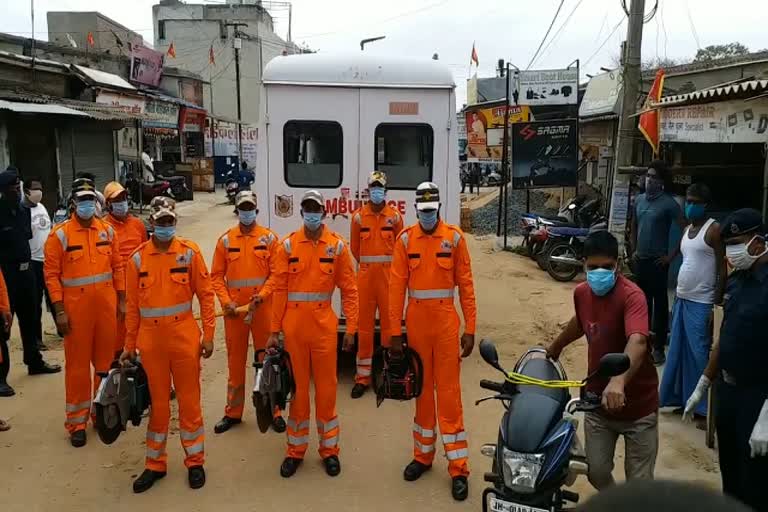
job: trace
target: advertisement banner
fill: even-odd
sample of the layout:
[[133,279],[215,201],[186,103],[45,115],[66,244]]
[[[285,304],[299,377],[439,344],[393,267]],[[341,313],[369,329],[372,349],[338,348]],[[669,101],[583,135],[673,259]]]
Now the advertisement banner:
[[660,109],[660,140],[664,142],[717,143],[768,143],[768,98],[745,102],[740,100]]
[[162,75],[164,60],[164,53],[156,51],[143,45],[141,39],[134,39],[131,44],[130,67],[130,81],[136,83],[157,87],[160,83]]
[[[505,109],[504,105],[493,107],[466,111],[466,127],[468,144],[467,151],[467,162],[500,162],[502,157],[502,146]],[[530,107],[525,106],[509,106],[509,125],[529,121],[531,117]]]
[[179,106],[169,102],[148,98],[145,109],[145,115],[149,118],[143,122],[144,127],[165,128],[178,129],[179,113]]
[[519,71],[519,89],[513,92],[513,97],[516,103],[520,105],[538,106],[545,105],[576,105],[578,101],[578,73],[576,67],[571,69],[526,71]]
[[[236,124],[212,120],[211,125],[215,125],[213,129],[210,126],[206,128],[205,152],[208,157],[213,156],[215,151],[215,156],[238,156],[238,133]],[[243,158],[252,168],[256,163],[257,148],[258,138],[258,128],[254,125],[247,125],[243,124],[242,129]]]
[[145,100],[143,97],[135,96],[131,96],[120,94],[101,91],[97,94],[95,102],[99,104],[108,105],[114,107],[118,107],[123,111],[134,114],[145,113]]
[[578,182],[578,163],[577,120],[557,120],[517,124],[512,127],[511,148],[512,184],[514,189],[557,187],[576,187]]

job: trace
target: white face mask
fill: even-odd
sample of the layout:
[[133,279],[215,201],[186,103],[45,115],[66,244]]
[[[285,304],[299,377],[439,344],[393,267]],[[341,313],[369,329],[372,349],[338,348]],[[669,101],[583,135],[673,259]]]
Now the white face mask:
[[30,202],[36,205],[37,204],[41,201],[43,193],[42,190],[30,190],[30,191],[27,197]]
[[747,270],[751,268],[756,261],[768,252],[768,246],[766,246],[762,253],[755,255],[750,255],[748,248],[758,237],[757,235],[747,243],[730,245],[726,245],[726,255],[729,262],[734,269],[739,270]]

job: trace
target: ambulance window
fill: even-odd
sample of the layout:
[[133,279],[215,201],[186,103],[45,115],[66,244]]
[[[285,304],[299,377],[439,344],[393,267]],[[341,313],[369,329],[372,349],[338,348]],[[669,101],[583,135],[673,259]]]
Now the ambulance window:
[[336,188],[342,183],[342,148],[343,137],[341,124],[333,121],[288,121],[284,126],[283,138],[284,142],[284,170],[286,183],[291,187],[308,188]]
[[375,161],[377,170],[387,172],[387,188],[392,189],[402,189],[413,190],[423,181],[432,181],[434,137],[432,127],[426,124],[379,124],[375,132]]

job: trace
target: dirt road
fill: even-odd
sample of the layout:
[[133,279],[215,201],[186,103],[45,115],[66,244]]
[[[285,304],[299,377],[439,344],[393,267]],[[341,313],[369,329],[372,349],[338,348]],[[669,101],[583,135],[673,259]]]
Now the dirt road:
[[[342,430],[341,445],[342,475],[334,480],[326,476],[316,452],[316,437],[313,431],[306,463],[292,480],[281,479],[277,470],[283,457],[284,437],[275,433],[259,434],[251,408],[246,409],[245,424],[223,435],[213,434],[213,425],[223,414],[226,384],[226,362],[222,325],[218,322],[216,354],[203,364],[203,388],[208,484],[200,491],[189,490],[174,416],[169,444],[169,475],[147,494],[133,495],[131,480],[143,470],[145,426],[130,428],[112,446],[104,446],[89,427],[89,444],[80,450],[70,447],[64,427],[64,375],[28,377],[22,364],[17,331],[13,337],[11,384],[17,391],[16,397],[0,399],[0,417],[11,420],[12,431],[0,434],[0,508],[9,511],[92,510],[103,506],[114,512],[142,508],[167,511],[218,511],[223,504],[231,511],[269,510],[352,511],[480,510],[483,472],[490,468],[489,460],[479,454],[480,444],[495,441],[500,415],[500,406],[489,402],[475,408],[474,401],[485,393],[476,385],[481,378],[495,378],[494,372],[481,361],[477,352],[463,364],[462,382],[466,426],[470,442],[471,488],[469,501],[458,505],[450,498],[449,481],[441,448],[434,469],[417,483],[405,483],[400,474],[411,457],[412,403],[386,403],[378,410],[371,394],[356,402],[349,398],[353,373],[351,360],[342,361],[338,406]],[[491,240],[476,240],[470,237],[479,307],[478,336],[496,340],[502,358],[510,367],[526,347],[551,339],[571,313],[571,284],[555,283],[532,262],[513,254],[493,252]],[[719,488],[719,477],[713,453],[704,446],[703,434],[670,414],[663,414],[657,476],[697,481]],[[213,195],[199,195],[195,203],[181,203],[180,233],[198,242],[207,258],[211,257],[217,237],[235,220],[230,206],[217,206]],[[563,355],[571,378],[583,377],[585,370],[585,344],[581,342]],[[47,340],[55,348],[46,354],[48,360],[64,364],[60,344]],[[575,487],[583,496],[592,492],[583,478]],[[620,461],[615,474],[623,479]]]

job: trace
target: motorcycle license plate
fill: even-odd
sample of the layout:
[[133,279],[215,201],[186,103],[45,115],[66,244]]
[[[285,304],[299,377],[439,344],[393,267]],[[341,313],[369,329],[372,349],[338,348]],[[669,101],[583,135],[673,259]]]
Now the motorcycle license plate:
[[532,507],[502,500],[491,495],[489,498],[489,511],[492,512],[550,512],[549,510]]

